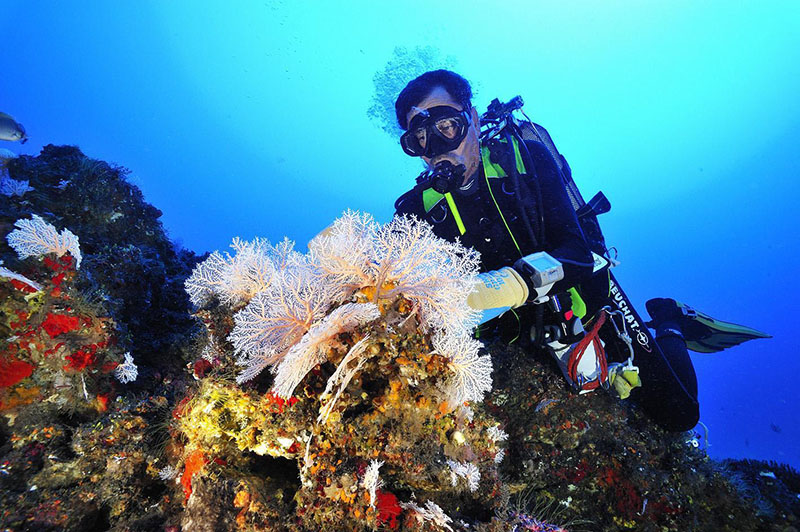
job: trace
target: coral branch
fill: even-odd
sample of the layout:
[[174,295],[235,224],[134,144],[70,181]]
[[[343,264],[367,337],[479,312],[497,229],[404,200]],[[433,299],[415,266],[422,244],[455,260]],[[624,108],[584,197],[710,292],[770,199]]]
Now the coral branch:
[[59,235],[56,228],[37,215],[32,215],[31,220],[23,219],[18,220],[15,224],[16,229],[7,235],[7,240],[10,246],[17,252],[18,256],[22,259],[32,256],[38,256],[53,253],[59,256],[69,252],[76,261],[76,269],[80,267],[81,255],[79,247],[78,237],[67,229],[63,229]]
[[324,349],[333,338],[340,334],[352,331],[357,327],[380,317],[380,312],[374,304],[349,303],[337,308],[319,323],[314,325],[302,339],[290,349],[286,356],[275,369],[275,379],[272,390],[277,396],[288,398],[306,374],[317,365],[326,360]]

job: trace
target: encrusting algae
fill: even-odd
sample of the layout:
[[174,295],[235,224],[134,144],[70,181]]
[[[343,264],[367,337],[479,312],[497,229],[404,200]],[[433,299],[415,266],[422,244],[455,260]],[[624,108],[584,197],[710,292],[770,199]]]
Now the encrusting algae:
[[[209,338],[215,340],[213,364],[220,368],[202,379],[197,392],[181,410],[179,428],[185,440],[185,462],[201,453],[206,459],[204,471],[234,465],[242,450],[295,461],[301,482],[295,495],[297,524],[308,530],[358,530],[423,521],[434,507],[440,520],[451,521],[442,507],[468,507],[475,515],[490,516],[508,501],[496,469],[503,453],[497,421],[468,405],[487,392],[491,362],[477,354],[478,343],[469,337],[475,316],[466,305],[466,288],[478,265],[469,251],[437,239],[423,223],[405,218],[382,229],[366,215],[347,212],[321,240],[312,241],[308,257],[297,254],[285,243],[274,249],[261,240],[251,244],[235,241],[234,247],[251,263],[245,276],[242,257],[213,258],[214,275],[202,263],[186,283],[194,300],[206,306],[198,314],[209,327]],[[231,379],[213,376],[235,371],[236,344],[248,355],[238,360],[253,367],[272,366],[274,377],[265,375],[239,389]],[[242,283],[256,278],[264,290],[246,298],[224,297],[237,304],[215,304],[211,294],[253,293],[224,278],[236,274]],[[381,462],[380,474],[365,475],[371,464]],[[218,329],[234,322],[231,332]],[[465,323],[457,325],[453,316],[461,316]],[[269,383],[273,391],[256,391]],[[428,510],[417,509],[416,502],[427,505]]]
[[109,398],[114,390],[113,377],[123,358],[115,346],[114,321],[83,301],[73,285],[81,257],[77,237],[65,229],[60,234],[40,217],[35,216],[28,220],[18,220],[15,230],[8,234],[8,241],[22,259],[34,256],[37,260],[26,261],[22,274],[0,267],[0,306],[3,318],[0,327],[6,340],[0,351],[0,411],[36,401],[48,401],[61,407],[106,410]]

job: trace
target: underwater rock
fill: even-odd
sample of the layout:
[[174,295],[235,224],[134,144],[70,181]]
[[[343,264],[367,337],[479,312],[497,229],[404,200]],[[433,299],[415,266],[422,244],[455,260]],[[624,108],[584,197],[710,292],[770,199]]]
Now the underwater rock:
[[197,261],[194,253],[180,248],[169,240],[159,220],[161,212],[144,201],[141,191],[126,180],[126,169],[86,157],[77,147],[46,145],[37,157],[23,155],[3,160],[10,179],[29,183],[31,191],[21,196],[11,196],[0,202],[0,258],[5,260],[5,266],[14,269],[16,258],[6,244],[5,237],[17,221],[37,215],[53,226],[67,228],[80,238],[81,249],[85,257],[76,280],[77,286],[87,301],[100,304],[115,322],[117,341],[124,351],[130,351],[140,368],[139,385],[145,385],[154,373],[181,371],[187,341],[199,332],[189,314],[190,304],[182,285]]
[[[182,376],[182,351],[198,329],[188,313],[189,303],[181,287],[195,262],[194,254],[178,249],[167,239],[157,219],[161,213],[144,202],[138,189],[124,181],[125,170],[86,158],[77,148],[47,146],[38,157],[23,156],[3,159],[3,168],[12,178],[30,183],[32,190],[0,201],[0,438],[0,524],[14,530],[102,530],[132,522],[131,529],[154,529],[135,524],[158,522],[157,529],[169,521],[164,510],[171,504],[162,498],[166,488],[155,466],[163,461],[164,445],[169,438],[162,418],[170,415],[165,406],[182,387],[168,376]],[[132,389],[147,390],[154,398],[137,406],[140,400],[121,395]],[[125,224],[116,223],[120,215],[128,217]],[[134,410],[145,416],[139,422]]]
[[0,332],[4,340],[0,350],[0,410],[13,414],[30,403],[49,402],[66,411],[87,410],[104,411],[114,388],[112,374],[122,358],[115,345],[113,320],[103,315],[102,309],[85,303],[73,285],[81,255],[77,238],[65,228],[59,235],[53,227],[35,215],[31,220],[19,220],[7,239],[23,261],[19,263],[25,275],[19,274],[3,267],[0,271],[0,308],[3,318],[0,322]]
[[[274,248],[264,241],[234,242],[235,255],[214,254],[191,275],[186,285],[209,332],[200,382],[177,413],[182,450],[183,489],[189,507],[198,494],[192,489],[196,480],[225,479],[247,487],[255,454],[295,463],[300,479],[290,489],[294,499],[289,530],[368,530],[376,528],[419,530],[628,530],[759,530],[763,524],[753,514],[753,503],[740,495],[714,463],[683,434],[664,433],[634,406],[603,392],[579,396],[569,389],[552,360],[544,353],[493,343],[482,356],[493,372],[490,385],[484,388],[478,355],[465,356],[474,346],[466,333],[474,324],[468,311],[459,311],[457,293],[464,299],[474,267],[465,250],[449,250],[453,255],[419,252],[436,248],[437,243],[421,238],[426,229],[412,220],[393,221],[384,233],[368,216],[348,212],[310,246],[308,256],[300,256],[285,242]],[[260,513],[264,506],[244,505],[236,523],[258,530],[282,530]],[[350,323],[335,317],[351,305],[375,304],[378,312]],[[448,264],[451,285],[437,277],[437,264]],[[234,381],[240,365],[256,368]],[[227,508],[240,507],[228,490]],[[295,378],[283,385],[286,364]],[[291,352],[307,362],[295,366]],[[383,233],[400,239],[388,245]],[[408,264],[415,264],[414,276],[407,277]],[[294,469],[281,479],[291,484]],[[420,302],[439,302],[426,309]],[[453,394],[453,388],[475,392]],[[311,336],[315,349],[305,347]]]
[[797,525],[796,516],[800,515],[800,473],[790,466],[772,461],[748,460],[737,460],[727,459],[716,464],[720,471],[724,473],[742,497],[753,501],[757,509],[758,514],[766,519],[790,519],[796,517],[790,521]]
[[[472,515],[491,516],[505,501],[496,467],[502,448],[496,421],[466,406],[481,399],[491,386],[491,361],[477,353],[480,344],[469,337],[477,315],[465,302],[478,267],[475,253],[435,237],[426,223],[405,217],[381,227],[367,215],[347,211],[326,234],[309,243],[309,255],[300,255],[285,243],[274,247],[259,239],[249,244],[234,240],[235,255],[212,254],[187,280],[187,289],[200,308],[198,315],[208,327],[214,356],[197,389],[176,414],[184,448],[181,469],[187,508],[195,504],[194,482],[228,469],[247,472],[253,454],[294,461],[294,475],[295,529],[322,530],[397,528],[405,518],[413,522],[435,507],[444,512],[462,507]],[[269,529],[269,522],[248,506],[240,518],[257,529]],[[235,382],[228,380],[238,364],[247,367]],[[428,504],[427,511],[413,505],[411,495]],[[247,475],[232,477],[246,483]],[[272,375],[261,371],[270,366]]]

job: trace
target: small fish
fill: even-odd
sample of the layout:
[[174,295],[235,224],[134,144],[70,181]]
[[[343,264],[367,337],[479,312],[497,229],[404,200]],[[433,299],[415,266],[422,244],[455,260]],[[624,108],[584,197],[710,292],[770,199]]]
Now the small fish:
[[0,140],[13,141],[19,140],[21,143],[25,143],[28,139],[28,137],[23,126],[8,114],[0,112]]
[[778,479],[777,478],[774,472],[770,471],[763,471],[759,472],[759,474],[762,478],[763,477],[774,479]]

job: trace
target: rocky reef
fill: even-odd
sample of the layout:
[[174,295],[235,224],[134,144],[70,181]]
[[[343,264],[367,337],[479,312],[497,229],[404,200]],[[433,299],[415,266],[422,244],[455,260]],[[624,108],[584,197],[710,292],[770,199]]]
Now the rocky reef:
[[39,156],[7,159],[2,166],[7,178],[26,185],[0,197],[0,518],[0,528],[11,530],[276,530],[469,530],[488,531],[670,530],[791,531],[798,526],[800,475],[785,464],[710,460],[695,435],[667,433],[654,426],[635,405],[603,392],[575,395],[547,355],[496,342],[483,346],[469,334],[477,318],[466,305],[465,290],[476,270],[476,258],[465,249],[436,239],[424,225],[406,218],[381,226],[365,215],[348,211],[301,253],[289,242],[233,241],[232,250],[199,258],[171,243],[158,220],[159,214],[125,178],[126,170],[87,158],[75,147],[46,146]]

